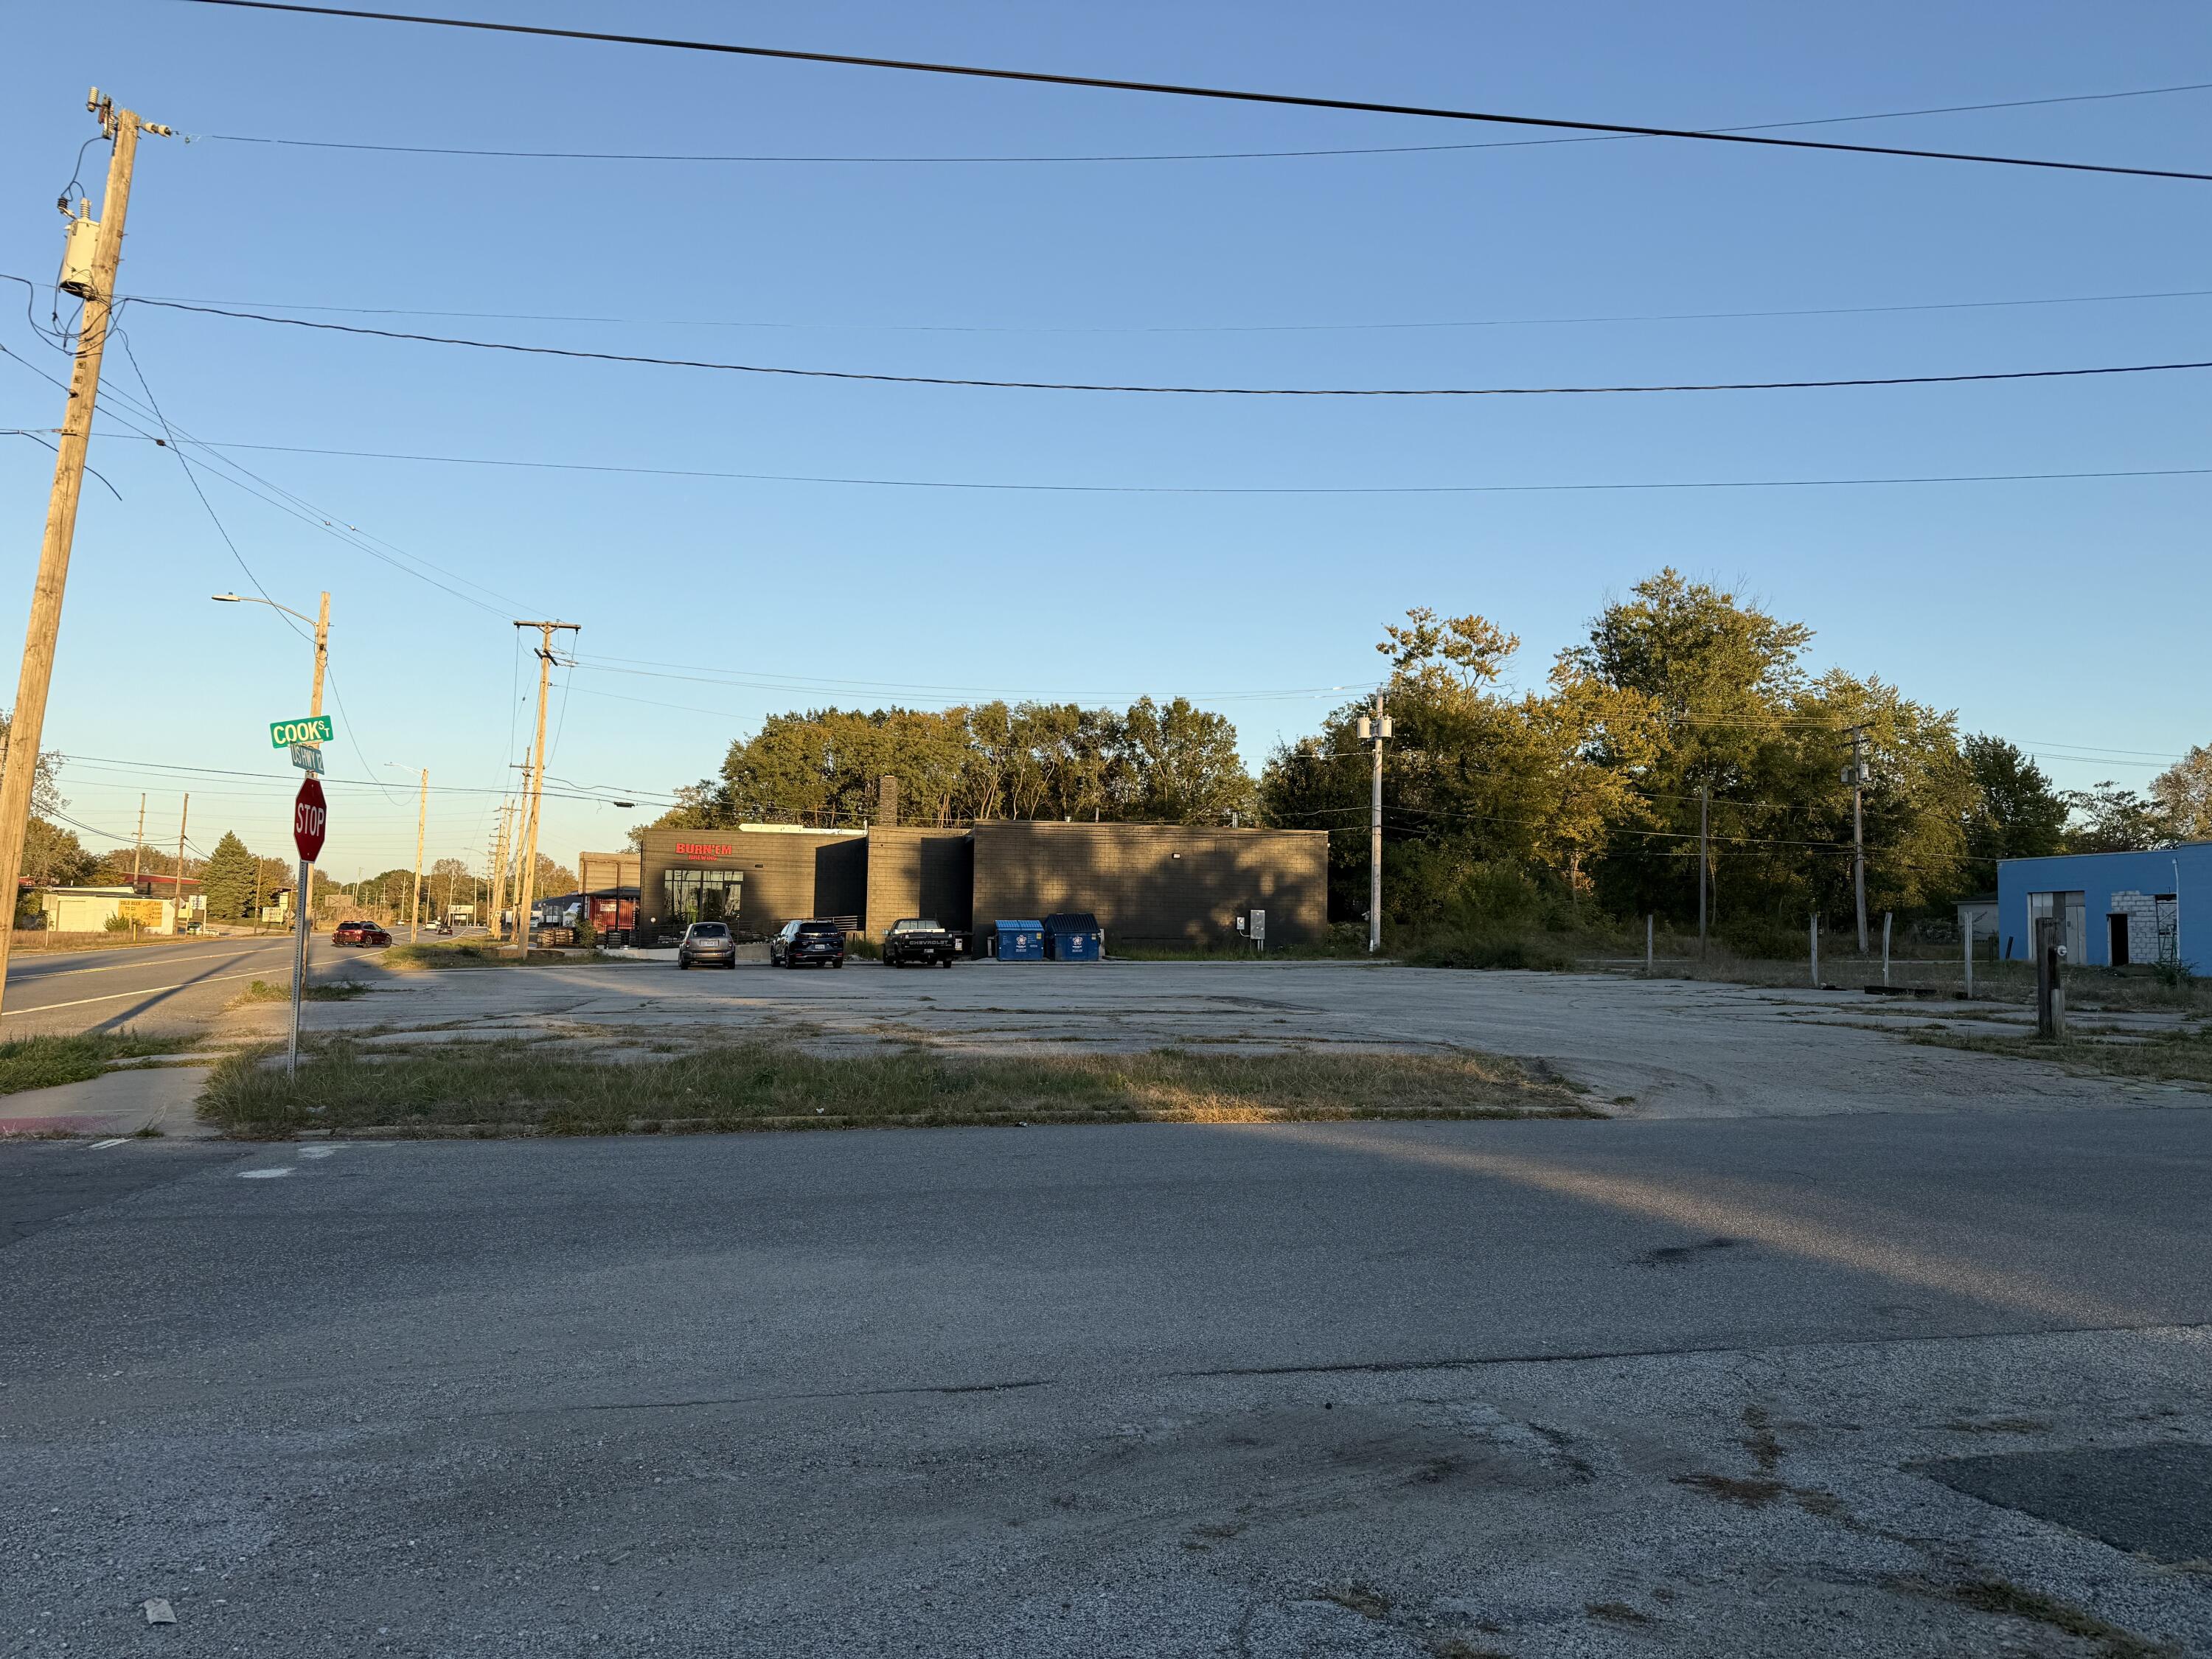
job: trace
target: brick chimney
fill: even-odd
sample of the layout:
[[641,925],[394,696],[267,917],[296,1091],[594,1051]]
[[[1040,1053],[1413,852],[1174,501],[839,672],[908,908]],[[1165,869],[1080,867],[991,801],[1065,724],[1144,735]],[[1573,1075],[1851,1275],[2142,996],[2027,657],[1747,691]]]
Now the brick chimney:
[[878,810],[876,822],[884,827],[897,827],[899,821],[899,783],[896,775],[887,774],[879,776]]

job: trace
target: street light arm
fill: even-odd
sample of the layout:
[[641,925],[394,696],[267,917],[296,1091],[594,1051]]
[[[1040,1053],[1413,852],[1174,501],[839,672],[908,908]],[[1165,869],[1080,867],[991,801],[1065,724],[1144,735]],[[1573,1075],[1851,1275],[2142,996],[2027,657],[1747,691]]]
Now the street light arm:
[[268,599],[228,593],[219,593],[210,597],[215,601],[237,603],[261,603],[313,624],[317,619]]

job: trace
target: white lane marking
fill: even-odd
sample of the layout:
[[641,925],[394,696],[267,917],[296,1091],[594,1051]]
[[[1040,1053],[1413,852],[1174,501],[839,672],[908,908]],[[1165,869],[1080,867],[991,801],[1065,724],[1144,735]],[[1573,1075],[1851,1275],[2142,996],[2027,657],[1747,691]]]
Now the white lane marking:
[[0,1018],[40,1013],[109,1000],[124,1000],[242,978],[260,977],[258,974],[240,973],[232,975],[210,976],[170,985],[145,988],[128,992],[23,1008],[11,1008],[0,1014]]
[[303,1158],[318,1159],[331,1157],[337,1149],[331,1146],[307,1146],[299,1149],[299,1156]]
[[127,1138],[118,1137],[101,1140],[93,1144],[88,1150],[101,1150],[124,1144]]
[[[150,953],[143,949],[135,953],[139,960],[116,962],[95,966],[53,968],[44,973],[24,973],[24,981],[76,974],[124,970],[159,962],[232,959],[259,949],[280,946],[288,956],[293,948],[289,938],[280,941],[265,941],[233,950],[171,951],[153,947]],[[35,952],[25,952],[26,956],[35,956]],[[35,966],[35,961],[25,966]]]
[[238,1178],[249,1179],[268,1179],[287,1176],[294,1171],[290,1166],[279,1166],[249,1170],[238,1172]]

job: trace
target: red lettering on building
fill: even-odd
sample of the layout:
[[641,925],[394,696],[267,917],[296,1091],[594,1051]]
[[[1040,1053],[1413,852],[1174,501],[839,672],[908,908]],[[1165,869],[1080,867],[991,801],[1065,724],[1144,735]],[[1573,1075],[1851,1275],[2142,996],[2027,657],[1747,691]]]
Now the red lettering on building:
[[735,851],[732,846],[726,844],[693,843],[675,843],[674,851],[680,855],[694,859],[730,856]]

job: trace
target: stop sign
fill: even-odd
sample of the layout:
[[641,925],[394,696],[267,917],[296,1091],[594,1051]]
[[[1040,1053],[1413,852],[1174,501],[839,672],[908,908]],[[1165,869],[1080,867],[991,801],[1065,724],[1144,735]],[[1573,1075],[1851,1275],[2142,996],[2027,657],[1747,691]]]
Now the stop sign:
[[319,781],[311,775],[304,780],[295,799],[293,831],[299,856],[303,862],[313,863],[317,860],[325,842],[327,823],[327,805]]

